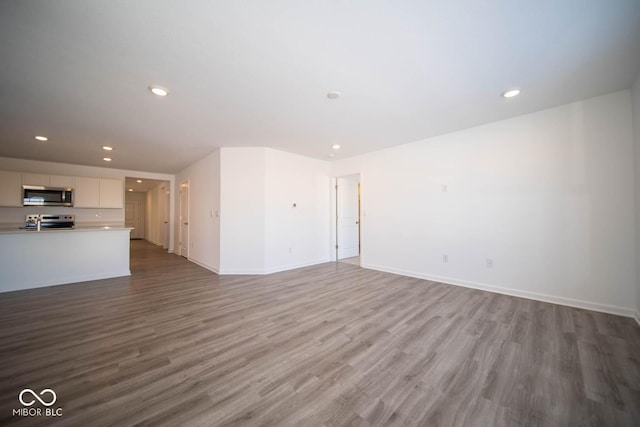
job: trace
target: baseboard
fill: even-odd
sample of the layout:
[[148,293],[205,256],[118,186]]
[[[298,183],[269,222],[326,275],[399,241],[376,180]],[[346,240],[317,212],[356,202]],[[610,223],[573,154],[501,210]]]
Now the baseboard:
[[322,259],[285,266],[278,267],[267,269],[265,270],[264,274],[270,274],[285,271],[311,266],[328,262],[330,262],[329,257]]
[[636,311],[634,317],[639,326],[640,326],[640,311]]
[[26,290],[46,287],[63,285],[89,281],[99,280],[127,276],[131,275],[130,269],[111,272],[106,272],[95,274],[72,276],[54,281],[40,282],[25,284],[3,284],[0,288],[0,293]]
[[219,275],[219,269],[215,267],[209,265],[203,262],[197,260],[193,258],[188,258],[188,260],[202,267],[215,273]]
[[222,275],[264,275],[266,270],[262,269],[222,269],[221,267],[219,274]]
[[637,315],[634,309],[569,298],[508,288],[504,288],[491,285],[452,278],[429,275],[421,273],[368,264],[364,264],[362,267],[374,270],[427,280],[446,284],[464,287],[528,299],[590,310],[629,317],[636,317]]
[[159,243],[155,241],[150,239],[144,238],[144,240],[157,246],[163,247],[164,245],[164,243],[162,242]]
[[301,263],[284,266],[277,267],[266,269],[220,269],[219,275],[266,275],[275,273],[285,271],[306,267],[323,263],[329,262],[329,258],[324,258],[319,260],[309,261]]

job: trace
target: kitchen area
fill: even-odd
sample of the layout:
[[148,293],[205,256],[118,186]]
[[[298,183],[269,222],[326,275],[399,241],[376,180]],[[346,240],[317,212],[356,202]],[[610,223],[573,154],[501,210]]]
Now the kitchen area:
[[[0,292],[5,292],[131,275],[129,241],[134,227],[125,223],[125,194],[132,194],[134,189],[125,185],[127,175],[141,176],[151,181],[159,174],[139,173],[109,169],[0,158]],[[166,213],[166,231],[171,218],[169,207],[173,203],[169,196],[170,180],[157,180],[163,183],[162,191],[166,194]],[[28,171],[36,167],[44,171],[56,172],[62,167],[71,172],[82,172],[87,176],[39,173]],[[162,242],[152,242],[171,250],[171,236],[162,234]],[[11,164],[13,171],[1,167],[3,162],[23,162],[22,170]]]

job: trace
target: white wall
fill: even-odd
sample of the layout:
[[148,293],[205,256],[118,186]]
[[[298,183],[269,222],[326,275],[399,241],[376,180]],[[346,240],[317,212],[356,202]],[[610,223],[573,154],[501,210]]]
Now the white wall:
[[222,148],[176,175],[176,184],[189,180],[190,186],[190,243],[189,259],[220,274],[264,274],[328,261],[329,217],[329,163],[267,148]]
[[[189,259],[215,272],[219,272],[220,266],[220,219],[218,215],[220,210],[220,151],[217,150],[177,174],[176,179],[175,194],[179,195],[179,184],[186,181],[190,181],[189,214],[190,242]],[[179,201],[176,205],[175,217],[179,217]],[[175,235],[179,237],[179,224],[176,225]]]
[[267,149],[266,154],[265,181],[266,185],[265,210],[265,248],[265,272],[280,271],[329,261],[329,223],[328,218],[330,190],[330,182],[329,178],[330,164],[327,162],[271,149]]
[[220,175],[221,179],[220,198],[220,274],[262,274],[265,270],[265,176],[266,148],[220,148]]
[[634,146],[635,180],[635,206],[636,210],[635,214],[636,234],[636,319],[640,324],[640,74],[639,74],[631,90],[632,98],[633,128],[634,132]]
[[[0,157],[0,170],[58,175],[115,178],[124,180],[128,176],[149,179],[165,180],[173,183],[174,175],[135,171],[57,163],[17,159]],[[24,223],[26,214],[51,213],[66,213],[75,214],[78,225],[124,225],[124,209],[94,209],[47,207],[38,207],[16,208],[0,207],[0,224],[13,226]],[[173,250],[173,235],[170,239],[170,250]],[[170,201],[173,205],[173,196]],[[175,219],[171,218],[171,223]]]
[[[361,172],[362,234],[362,264],[366,267],[456,284],[628,315],[634,312],[636,277],[632,116],[630,91],[624,91],[397,147],[333,163],[332,176]],[[493,259],[493,268],[486,268],[487,258]],[[442,263],[442,254],[448,254],[449,263]]]

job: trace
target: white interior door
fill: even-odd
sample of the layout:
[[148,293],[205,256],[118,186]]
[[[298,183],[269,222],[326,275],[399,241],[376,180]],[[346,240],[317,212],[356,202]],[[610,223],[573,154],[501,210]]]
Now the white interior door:
[[338,244],[337,258],[341,259],[355,257],[359,255],[359,213],[358,190],[359,175],[337,178],[337,246]]
[[143,234],[142,221],[140,213],[140,207],[138,201],[126,201],[125,206],[125,226],[133,228],[131,231],[130,238],[133,239],[141,239],[145,236]]
[[181,183],[180,194],[180,255],[188,258],[189,238],[189,186],[188,182]]

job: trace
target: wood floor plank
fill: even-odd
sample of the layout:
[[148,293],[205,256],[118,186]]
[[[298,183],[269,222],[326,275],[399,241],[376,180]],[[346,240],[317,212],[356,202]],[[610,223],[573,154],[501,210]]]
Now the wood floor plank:
[[[640,425],[640,327],[631,319],[378,272],[343,263],[330,263],[264,276],[219,276],[144,241],[131,241],[133,276],[0,294],[0,424],[36,426],[132,426],[248,426],[505,425]],[[21,407],[17,394],[23,389],[55,389],[63,416],[54,418],[13,416],[12,409]]]

